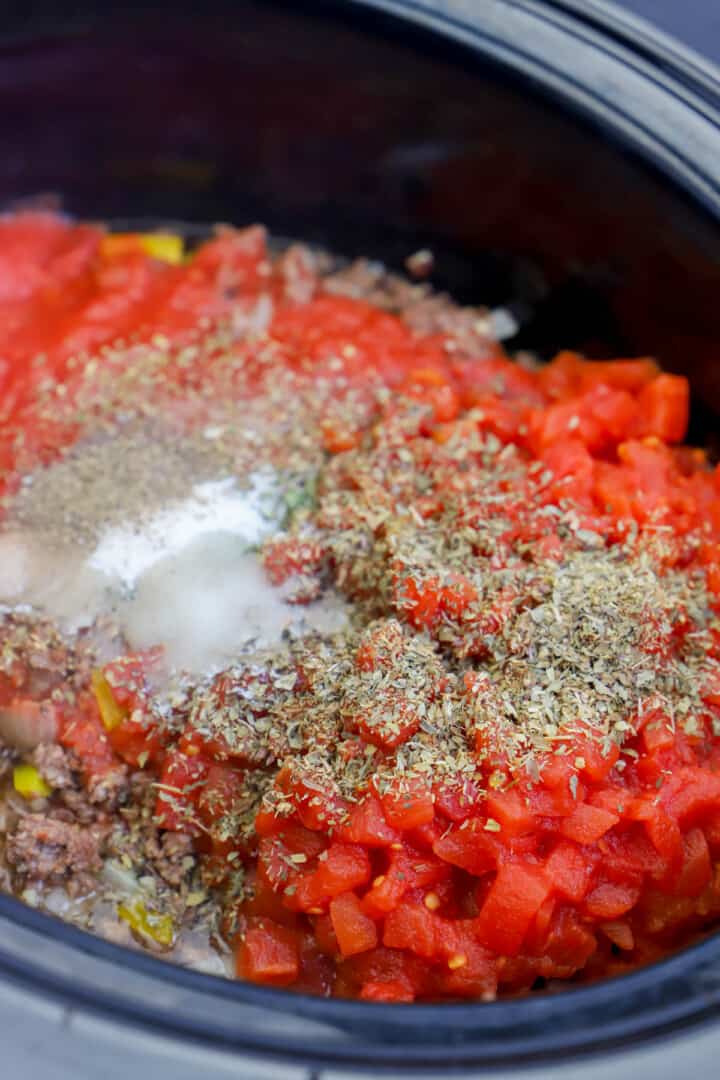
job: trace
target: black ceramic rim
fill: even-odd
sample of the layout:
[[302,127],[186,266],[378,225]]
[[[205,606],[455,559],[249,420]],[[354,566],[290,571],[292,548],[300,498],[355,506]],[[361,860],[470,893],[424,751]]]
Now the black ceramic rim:
[[[489,1066],[549,1062],[659,1038],[710,1022],[720,1016],[720,933],[632,974],[560,992],[486,1004],[400,1005],[389,1007],[360,1002],[321,999],[229,981],[172,966],[149,955],[129,951],[30,908],[11,897],[0,895],[0,972],[6,981],[117,1023],[125,1023],[175,1039],[297,1063],[362,1065],[399,1072]],[[640,21],[599,0],[488,0],[481,6],[473,0],[373,0],[305,4],[315,14],[321,7],[329,17],[359,21],[377,32],[415,36],[428,48],[461,48],[466,63],[473,55],[502,64],[572,111],[583,114],[608,136],[652,165],[720,219],[720,72]]]

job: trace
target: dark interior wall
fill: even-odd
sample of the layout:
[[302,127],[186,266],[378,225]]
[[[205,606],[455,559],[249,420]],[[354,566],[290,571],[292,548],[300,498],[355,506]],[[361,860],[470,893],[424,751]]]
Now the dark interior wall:
[[[486,62],[369,18],[360,26],[341,17],[343,5],[239,2],[177,8],[161,3],[103,8],[74,3],[72,19],[49,7],[37,33],[7,40],[0,53],[0,205],[48,191],[81,216],[195,222],[262,220],[284,235],[307,237],[349,254],[364,252],[395,262],[421,242],[438,249],[439,281],[463,297],[494,304],[518,302],[527,322],[517,343],[549,354],[564,344],[596,354],[652,352],[668,367],[691,372],[699,396],[720,412],[720,359],[717,342],[716,300],[720,278],[720,241],[717,224],[620,147]],[[4,25],[33,30],[21,14]]]

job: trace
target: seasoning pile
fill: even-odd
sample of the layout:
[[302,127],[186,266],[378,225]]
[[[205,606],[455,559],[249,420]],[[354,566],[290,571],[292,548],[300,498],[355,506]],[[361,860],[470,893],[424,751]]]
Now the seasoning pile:
[[[187,260],[152,237],[114,237],[43,214],[0,221],[0,234],[23,238],[58,288],[9,286],[0,351],[33,377],[9,376],[0,449],[3,466],[5,565],[18,567],[0,627],[0,733],[5,741],[5,874],[16,893],[116,940],[157,950],[172,960],[274,986],[374,1001],[481,999],[630,969],[688,941],[720,919],[720,480],[702,452],[686,447],[687,383],[646,360],[590,362],[566,352],[544,367],[509,360],[490,335],[491,319],[363,261],[344,267],[299,246],[272,258],[261,229],[221,231]],[[138,572],[90,592],[93,618],[73,621],[55,597],[68,595],[66,569],[79,557],[105,573],[109,535],[118,547],[140,544],[151,575],[171,559],[171,588],[158,592]],[[237,608],[233,587],[274,616],[240,639],[221,615],[221,593]],[[59,570],[40,601],[28,584],[35,542]],[[180,512],[195,523],[173,551],[146,553]],[[221,583],[176,615],[175,596],[208,571]],[[186,550],[233,520],[232,537],[184,561]],[[173,648],[174,622],[190,629],[191,652]],[[224,638],[225,655],[203,651],[210,632]],[[127,607],[143,598],[143,635]],[[426,252],[409,264],[427,273]]]

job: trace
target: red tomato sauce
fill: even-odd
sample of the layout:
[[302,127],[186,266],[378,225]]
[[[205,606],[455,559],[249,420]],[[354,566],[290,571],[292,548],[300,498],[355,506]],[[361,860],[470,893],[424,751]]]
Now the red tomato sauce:
[[[544,367],[522,368],[491,342],[476,356],[454,348],[442,332],[419,336],[402,318],[361,299],[327,294],[311,279],[304,300],[293,297],[288,269],[269,259],[263,230],[222,231],[181,265],[169,266],[130,244],[109,246],[103,229],[27,213],[0,222],[0,369],[3,485],[12,492],[22,474],[52,459],[84,433],[61,409],[81,394],[90,363],[118,371],[127,360],[117,341],[137,347],[161,337],[173,351],[203,342],[266,294],[273,298],[272,316],[259,337],[238,339],[231,347],[243,360],[235,388],[239,403],[261,394],[269,373],[289,370],[301,385],[327,382],[335,388],[319,409],[316,430],[328,463],[319,503],[305,520],[265,546],[265,570],[274,584],[329,575],[348,598],[371,611],[343,669],[343,711],[338,745],[324,751],[320,725],[316,744],[269,762],[263,747],[239,749],[187,722],[164,730],[149,707],[144,681],[153,657],[123,657],[103,669],[118,712],[109,726],[91,693],[71,715],[59,716],[60,742],[72,748],[91,777],[121,761],[150,773],[159,784],[155,812],[161,830],[189,833],[220,893],[237,867],[244,867],[245,888],[237,897],[224,894],[224,926],[239,977],[261,984],[373,1001],[490,999],[551,981],[606,976],[658,958],[714,924],[720,915],[720,680],[709,678],[683,712],[666,712],[661,695],[639,708],[636,693],[599,738],[590,718],[537,737],[531,768],[511,754],[488,695],[505,693],[512,670],[498,643],[528,608],[535,582],[527,567],[563,566],[572,556],[581,568],[648,543],[653,584],[691,582],[704,610],[645,611],[644,636],[631,647],[652,660],[648,683],[676,663],[713,673],[720,645],[713,612],[720,603],[720,474],[702,451],[686,446],[688,382],[646,358],[594,362],[565,351]],[[468,710],[462,770],[405,767],[433,737],[426,709],[446,699],[454,716]],[[178,403],[189,385],[214,387],[224,360],[211,345],[165,366],[157,400]],[[231,835],[218,825],[253,771],[268,775],[272,794],[257,811],[250,834]],[[390,516],[415,517],[418,537],[434,536],[433,552],[408,551],[382,533]],[[291,680],[299,709],[323,704],[315,673],[298,663]],[[416,637],[431,659],[410,694],[398,673]],[[303,756],[314,750],[342,760],[325,787],[315,787]],[[483,527],[492,549],[456,554],[452,535]],[[334,780],[368,757],[353,792]],[[502,581],[481,593],[474,558]],[[220,703],[243,689],[221,678],[213,691]],[[493,506],[477,476],[490,469]],[[337,539],[361,536],[366,544],[348,551]]]

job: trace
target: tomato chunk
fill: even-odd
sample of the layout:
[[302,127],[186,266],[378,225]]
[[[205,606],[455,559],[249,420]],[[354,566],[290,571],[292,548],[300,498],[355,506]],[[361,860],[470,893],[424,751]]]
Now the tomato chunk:
[[342,955],[346,957],[372,949],[377,945],[377,932],[375,924],[363,911],[360,902],[354,893],[344,893],[330,901],[330,915],[333,927]]
[[239,976],[253,982],[279,987],[289,985],[297,979],[300,969],[299,946],[297,933],[266,918],[248,920],[248,925],[241,938],[237,953],[237,971]]
[[475,923],[478,940],[484,945],[502,955],[512,956],[518,953],[532,921],[551,889],[551,884],[539,868],[527,867],[517,864],[506,864],[500,867]]

